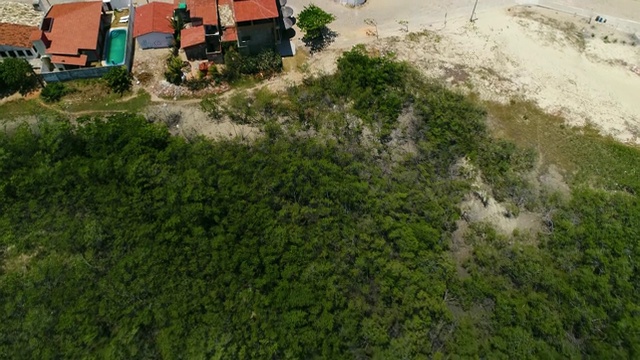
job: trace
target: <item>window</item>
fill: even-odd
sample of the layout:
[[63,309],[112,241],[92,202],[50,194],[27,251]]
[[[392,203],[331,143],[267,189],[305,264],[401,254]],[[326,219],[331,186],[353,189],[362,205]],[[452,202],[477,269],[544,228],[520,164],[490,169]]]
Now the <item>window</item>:
[[24,51],[21,50],[17,50],[17,53],[19,57],[25,57],[25,55]]
[[41,29],[46,32],[50,32],[53,24],[53,18],[45,18],[42,23]]
[[33,52],[32,54],[31,50],[25,50],[26,55],[29,57],[33,56]]
[[16,56],[15,52],[13,51],[8,51],[10,57],[11,57],[15,58]]
[[0,51],[0,57],[6,57],[8,56],[6,52],[2,51]]

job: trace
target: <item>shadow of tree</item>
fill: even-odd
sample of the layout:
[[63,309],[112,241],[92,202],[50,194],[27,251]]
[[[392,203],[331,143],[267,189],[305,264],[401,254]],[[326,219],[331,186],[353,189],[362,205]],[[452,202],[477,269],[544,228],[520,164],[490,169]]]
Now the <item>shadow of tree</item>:
[[306,46],[310,48],[310,52],[313,53],[318,52],[324,49],[336,40],[334,39],[339,35],[337,32],[325,27],[322,31],[321,36],[313,38],[303,37],[302,40]]

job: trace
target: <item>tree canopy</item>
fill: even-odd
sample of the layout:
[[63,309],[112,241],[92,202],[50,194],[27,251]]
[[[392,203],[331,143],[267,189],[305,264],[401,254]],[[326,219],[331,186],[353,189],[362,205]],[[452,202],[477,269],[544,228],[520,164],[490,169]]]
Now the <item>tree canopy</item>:
[[[488,225],[474,224],[466,236],[470,257],[460,265],[452,252],[452,234],[460,217],[457,205],[472,186],[468,178],[452,175],[455,164],[463,157],[483,171],[481,176],[506,198],[519,196],[520,180],[536,161],[530,152],[489,136],[483,110],[463,96],[420,78],[411,68],[388,57],[374,58],[358,47],[340,58],[336,74],[305,79],[305,83],[275,97],[263,92],[236,100],[225,111],[247,123],[260,123],[265,135],[251,142],[172,137],[166,128],[129,113],[102,118],[82,118],[75,122],[50,120],[24,125],[0,134],[0,334],[0,358],[108,358],[377,359],[480,358],[503,359],[566,358],[637,358],[640,354],[639,242],[640,204],[635,194],[576,187],[568,201],[551,195],[542,199],[552,209],[546,231],[533,235],[501,235]],[[409,113],[413,117],[407,137],[416,145],[412,151],[395,154],[399,127]]]
[[298,27],[305,33],[305,37],[309,39],[314,39],[321,38],[328,24],[329,24],[335,20],[335,16],[325,11],[319,7],[313,4],[310,4],[303,9],[298,15],[297,22]]
[[26,60],[17,58],[7,58],[0,62],[0,97],[8,95],[17,92],[24,95],[30,92],[38,87],[39,81],[34,72],[30,64]]
[[111,90],[113,92],[117,93],[121,95],[130,90],[132,83],[132,76],[129,72],[125,66],[112,66],[109,70],[103,77],[103,79]]

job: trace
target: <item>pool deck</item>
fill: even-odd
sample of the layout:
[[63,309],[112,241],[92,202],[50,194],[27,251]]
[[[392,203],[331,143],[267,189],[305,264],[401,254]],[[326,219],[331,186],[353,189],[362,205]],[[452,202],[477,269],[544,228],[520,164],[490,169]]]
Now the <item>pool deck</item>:
[[[114,10],[113,13],[112,21],[110,27],[111,29],[118,28],[126,27],[128,26],[128,22],[120,22],[121,18],[125,16],[129,16],[129,9],[123,9],[121,10]],[[129,21],[133,21],[133,19],[129,18]]]

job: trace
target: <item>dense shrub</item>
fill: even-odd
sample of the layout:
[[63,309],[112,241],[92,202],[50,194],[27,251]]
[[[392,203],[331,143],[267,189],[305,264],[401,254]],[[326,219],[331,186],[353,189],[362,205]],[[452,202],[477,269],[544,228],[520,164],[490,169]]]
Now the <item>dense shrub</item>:
[[[604,359],[638,359],[640,352],[640,290],[640,202],[635,194],[638,181],[633,166],[625,166],[627,191],[598,191],[592,181],[585,187],[575,187],[567,201],[556,195],[543,199],[550,210],[542,216],[541,233],[503,233],[477,222],[458,238],[459,203],[472,187],[472,180],[451,176],[451,169],[464,157],[479,167],[488,182],[500,185],[503,178],[516,179],[535,164],[533,153],[488,136],[484,111],[462,95],[425,81],[403,65],[351,52],[336,74],[305,79],[303,84],[277,94],[264,90],[235,94],[227,99],[211,96],[202,101],[202,108],[213,116],[223,113],[234,121],[260,126],[265,135],[248,142],[171,137],[165,128],[128,113],[107,118],[25,124],[0,135],[0,264],[0,298],[5,311],[0,311],[0,355],[8,359],[79,358],[404,359]],[[412,150],[393,157],[399,146],[374,140],[368,134],[379,124],[372,113],[385,107],[387,91],[402,99],[403,123],[390,122],[394,131],[407,124],[405,139],[413,144]],[[607,153],[612,161],[631,164],[640,157],[638,149],[618,144]],[[360,91],[372,96],[369,109],[358,103]],[[166,125],[176,125],[181,118],[177,114],[167,117]]]
[[40,95],[43,100],[50,103],[59,101],[61,98],[69,92],[69,90],[63,83],[59,82],[54,82],[52,83],[48,83],[42,90]]
[[102,78],[106,83],[110,90],[121,95],[130,90],[132,85],[132,76],[129,72],[126,67],[122,66],[114,66],[109,69],[109,70]]
[[179,85],[182,83],[184,75],[182,69],[184,65],[182,59],[178,56],[171,55],[167,58],[166,65],[167,63],[167,68],[164,74],[167,81],[172,84]]
[[11,58],[7,58],[0,62],[0,97],[12,94],[12,93],[17,92],[24,95],[37,88],[39,84],[39,80],[37,76],[34,72],[30,64],[25,59]]
[[235,48],[231,47],[225,52],[225,69],[223,74],[227,81],[233,82],[238,79],[243,75],[258,75],[262,77],[269,77],[282,70],[282,60],[279,54],[272,50],[266,50],[256,55],[241,55]]

